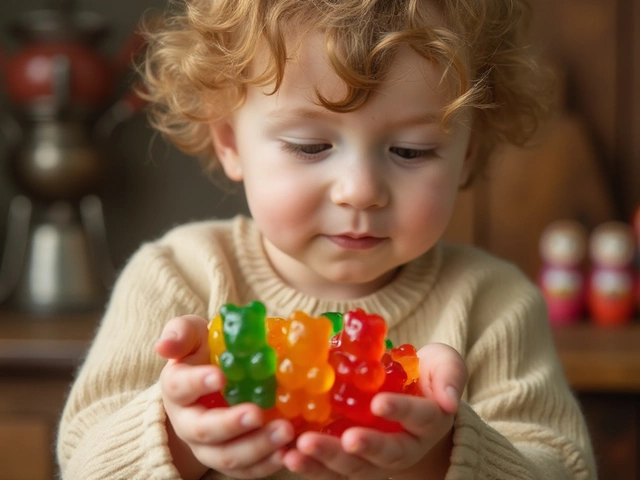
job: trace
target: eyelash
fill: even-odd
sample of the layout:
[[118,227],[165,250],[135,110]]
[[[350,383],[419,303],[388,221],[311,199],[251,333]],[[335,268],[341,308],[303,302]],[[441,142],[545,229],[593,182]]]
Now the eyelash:
[[[287,152],[291,153],[300,158],[307,159],[312,159],[323,153],[331,148],[331,144],[299,144],[286,142],[282,142],[282,149]],[[304,149],[310,149],[315,151],[308,152]]]
[[[307,159],[313,159],[330,149],[331,149],[331,145],[326,143],[314,144],[299,144],[286,142],[282,142],[282,149],[285,151],[293,154],[300,158]],[[399,147],[391,147],[389,151],[403,160],[411,162],[415,160],[432,158],[437,157],[435,149],[422,150]]]
[[[399,147],[391,147],[390,152],[396,155],[405,160],[411,161],[412,160],[428,158],[432,158],[437,156],[435,149],[424,150],[414,149]],[[400,153],[404,153],[404,155]]]

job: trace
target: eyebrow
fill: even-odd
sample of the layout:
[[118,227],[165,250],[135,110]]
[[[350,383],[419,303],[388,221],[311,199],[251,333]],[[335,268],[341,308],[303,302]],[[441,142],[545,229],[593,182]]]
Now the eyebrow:
[[276,123],[284,123],[290,121],[296,121],[302,119],[308,119],[312,120],[317,119],[321,119],[327,117],[330,112],[320,109],[314,109],[306,107],[298,108],[290,110],[276,110],[272,111],[268,114],[268,118]]
[[[275,110],[269,113],[268,118],[274,123],[284,123],[293,122],[305,119],[310,120],[328,119],[334,113],[324,109],[316,108],[301,107],[290,110]],[[392,127],[398,128],[416,125],[440,124],[441,120],[441,114],[430,112],[420,112],[391,122]],[[340,115],[338,112],[334,115]]]

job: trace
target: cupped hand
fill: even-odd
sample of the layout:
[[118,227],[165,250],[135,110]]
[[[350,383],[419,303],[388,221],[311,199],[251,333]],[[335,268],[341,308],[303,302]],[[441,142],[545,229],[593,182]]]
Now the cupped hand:
[[362,427],[354,427],[347,430],[338,438],[314,432],[306,432],[297,439],[296,448],[286,453],[283,461],[286,467],[311,479],[333,479],[341,477],[356,480],[364,479],[371,480],[393,478],[412,477],[413,472],[420,472],[420,478],[443,478],[446,473],[451,452],[453,419],[466,383],[468,374],[463,359],[453,348],[442,344],[429,344],[418,351],[420,362],[420,385],[425,397],[380,392],[371,402],[371,409],[374,414],[388,420],[400,422],[405,431],[397,433],[386,433]]
[[182,316],[169,321],[156,345],[156,352],[168,360],[160,375],[160,384],[164,406],[167,413],[167,430],[174,463],[183,478],[200,478],[206,469],[213,469],[233,478],[255,478],[270,475],[282,468],[283,447],[293,439],[293,427],[289,422],[277,419],[264,426],[261,408],[248,403],[226,408],[208,409],[197,403],[199,397],[224,389],[224,375],[219,368],[210,364],[206,320],[195,316]]

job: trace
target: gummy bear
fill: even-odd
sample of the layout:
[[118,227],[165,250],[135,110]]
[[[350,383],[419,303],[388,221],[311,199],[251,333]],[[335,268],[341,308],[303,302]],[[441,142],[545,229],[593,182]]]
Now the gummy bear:
[[209,409],[216,408],[228,407],[229,406],[222,393],[220,392],[213,392],[199,398],[196,402],[197,403]]
[[276,381],[275,377],[276,357],[274,349],[267,344],[265,319],[266,309],[262,303],[256,301],[243,306],[227,304],[220,309],[224,342],[227,348],[219,357],[220,366],[227,379],[224,396],[230,406],[243,402],[252,402],[264,409],[268,409],[274,406],[275,402]]
[[267,342],[275,351],[277,356],[282,355],[286,345],[286,330],[287,320],[280,317],[270,317],[266,319]]
[[405,387],[417,381],[419,377],[419,361],[415,347],[410,344],[403,344],[395,348],[391,349],[391,356],[393,360],[401,364],[408,377],[405,382]]
[[380,388],[381,393],[382,392],[402,393],[408,377],[402,365],[393,359],[390,354],[385,353],[382,359],[382,363],[385,370],[385,378],[384,382]]
[[343,314],[338,312],[325,312],[320,315],[327,318],[331,321],[333,329],[332,330],[332,335],[329,342],[329,345],[331,349],[337,348],[339,345],[339,333],[343,327]]
[[331,321],[332,327],[332,336],[338,333],[342,330],[343,326],[343,314],[338,312],[325,312],[320,315],[327,318]]
[[324,316],[313,318],[303,312],[295,311],[285,323],[285,346],[282,353],[278,358],[276,377],[278,382],[277,399],[277,406],[284,416],[291,419],[301,416],[308,422],[320,423],[326,421],[331,413],[329,394],[335,378],[333,368],[328,364],[329,342],[333,327],[330,320]]
[[385,340],[387,329],[384,319],[376,314],[368,315],[361,308],[345,313],[343,330],[338,334],[336,345],[331,348],[329,360],[336,373],[336,380],[331,392],[334,414],[341,415],[364,425],[373,423],[375,419],[370,410],[370,401],[384,383],[385,377],[385,370],[381,360],[385,352]]
[[219,365],[219,356],[226,350],[226,346],[224,340],[222,328],[222,319],[220,315],[216,315],[211,321],[208,330],[208,344],[210,351],[210,360],[213,365]]

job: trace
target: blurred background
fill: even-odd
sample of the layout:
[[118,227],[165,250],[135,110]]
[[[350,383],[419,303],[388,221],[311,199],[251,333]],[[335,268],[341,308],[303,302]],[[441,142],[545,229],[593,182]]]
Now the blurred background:
[[[239,186],[235,192],[219,185],[198,164],[155,136],[141,111],[131,115],[110,109],[126,96],[133,76],[120,64],[121,75],[110,86],[113,91],[91,112],[68,110],[70,67],[63,59],[55,67],[57,104],[54,111],[14,106],[21,86],[5,65],[25,50],[25,28],[32,37],[47,33],[22,24],[21,37],[13,30],[16,20],[46,7],[69,8],[94,14],[105,28],[91,46],[92,55],[108,65],[123,55],[141,16],[150,9],[160,11],[165,5],[165,0],[80,0],[76,1],[2,0],[0,7],[0,73],[5,83],[0,90],[0,259],[5,251],[0,283],[0,480],[52,478],[55,471],[51,450],[56,421],[73,372],[87,346],[104,301],[99,289],[82,289],[95,280],[107,284],[141,243],[159,236],[175,224],[213,217],[228,217],[248,210]],[[560,76],[556,114],[537,136],[534,148],[525,150],[508,147],[499,152],[486,176],[461,195],[447,239],[475,244],[516,263],[535,282],[545,264],[538,250],[542,233],[557,219],[580,223],[588,240],[596,228],[611,221],[631,227],[640,201],[640,0],[534,0],[533,45]],[[568,328],[553,329],[560,355],[571,384],[584,408],[596,447],[601,479],[640,479],[640,331],[636,307],[617,328],[601,328],[585,317]],[[68,142],[54,147],[67,153],[76,145],[91,145],[79,160],[104,166],[93,173],[96,181],[89,186],[82,184],[74,195],[49,190],[37,181],[38,170],[15,172],[15,119],[22,123],[25,158],[37,157],[36,147],[51,141],[51,129]],[[109,133],[95,143],[85,129],[67,137],[68,126],[93,125],[105,117]],[[12,295],[14,270],[27,278],[26,267],[15,266],[21,254],[33,261],[33,273],[20,287],[20,295]],[[87,243],[108,259],[107,265],[95,265],[81,254]],[[63,279],[77,291],[60,291],[42,279],[48,267],[52,279]],[[53,242],[64,247],[54,252],[68,267],[50,269]],[[54,208],[42,207],[41,200],[61,200]],[[83,301],[66,303],[74,294]],[[580,267],[588,267],[588,259],[582,259]],[[41,132],[29,138],[24,132]],[[88,192],[91,202],[81,201]],[[83,238],[88,227],[91,239]]]
[[[154,134],[147,123],[143,113],[116,126],[106,143],[99,146],[105,167],[95,191],[102,202],[108,246],[115,266],[119,268],[143,240],[153,239],[175,224],[214,216],[225,217],[246,209],[242,195],[235,195],[227,188],[220,188],[203,172],[198,162],[183,155]],[[3,0],[0,10],[0,45],[9,59],[24,48],[24,44],[11,33],[10,26],[20,15],[56,5],[75,4],[76,11],[87,11],[99,15],[106,24],[107,32],[96,45],[96,53],[103,55],[110,61],[129,41],[140,17],[147,11],[161,10],[165,2],[161,0],[130,1],[120,0],[109,1],[93,0],[71,2],[38,0]],[[4,135],[0,135],[0,247],[6,243],[9,205],[12,198],[19,193],[24,193],[9,171],[7,155],[11,143]],[[11,101],[5,89],[0,89],[1,100],[0,111],[9,112]],[[130,75],[126,75],[115,87],[122,88],[122,84],[130,83]]]

